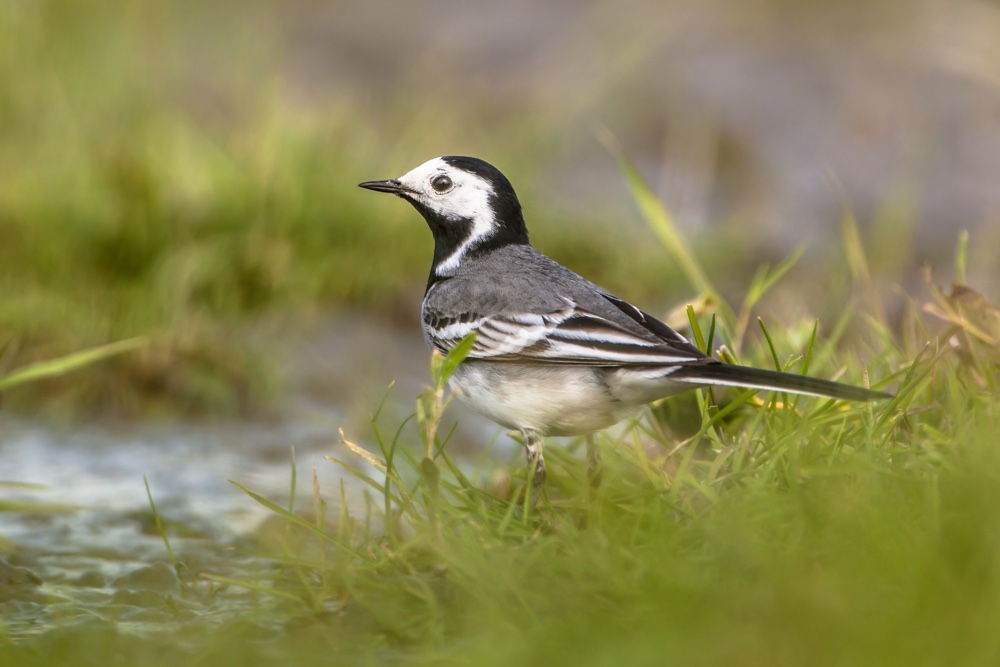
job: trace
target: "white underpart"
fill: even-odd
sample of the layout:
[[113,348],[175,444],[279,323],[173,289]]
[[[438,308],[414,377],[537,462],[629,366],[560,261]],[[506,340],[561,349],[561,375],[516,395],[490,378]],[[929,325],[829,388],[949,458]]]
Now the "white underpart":
[[[472,220],[472,229],[467,239],[448,257],[436,266],[436,273],[441,276],[448,275],[455,270],[470,247],[493,234],[498,225],[490,203],[490,198],[494,191],[491,185],[485,180],[464,170],[453,167],[441,158],[435,158],[417,167],[398,179],[401,183],[417,193],[416,197],[419,202],[449,221]],[[453,181],[453,188],[443,193],[436,192],[431,185],[431,179],[443,173]]]
[[636,413],[642,405],[610,400],[600,372],[586,366],[551,366],[498,364],[487,361],[475,364],[460,364],[449,384],[460,400],[477,412],[508,428],[533,430],[540,435],[573,435],[590,432],[613,424]]

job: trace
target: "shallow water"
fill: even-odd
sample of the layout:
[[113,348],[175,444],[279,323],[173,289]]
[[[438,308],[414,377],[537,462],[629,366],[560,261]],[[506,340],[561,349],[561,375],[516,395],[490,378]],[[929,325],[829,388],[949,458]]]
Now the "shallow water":
[[[112,622],[117,631],[147,636],[177,633],[185,623],[219,624],[234,618],[252,618],[258,596],[236,586],[222,587],[199,578],[203,574],[239,579],[255,576],[273,565],[262,553],[280,553],[284,521],[231,484],[229,479],[285,507],[289,504],[293,447],[297,470],[295,509],[312,513],[314,471],[331,520],[339,515],[342,490],[354,515],[363,511],[364,484],[325,457],[339,458],[379,481],[380,472],[340,443],[339,428],[354,442],[377,452],[369,419],[385,398],[379,424],[390,437],[412,412],[413,400],[427,376],[427,353],[419,334],[358,313],[340,313],[286,341],[287,347],[274,353],[287,374],[288,400],[266,419],[164,423],[95,423],[71,427],[7,418],[0,421],[0,480],[31,486],[0,486],[0,503],[20,503],[36,511],[0,511],[0,615],[6,633],[16,639],[100,620]],[[449,452],[471,468],[501,429],[456,407],[449,408],[444,426],[460,421]],[[146,479],[182,573],[178,579],[151,510],[144,483]],[[503,435],[493,449],[497,462],[509,461],[513,443]],[[400,446],[419,449],[419,438],[410,424],[403,432]]]
[[[177,558],[189,568],[192,579],[202,573],[241,578],[261,570],[267,562],[249,554],[259,549],[258,528],[271,513],[226,481],[230,479],[288,506],[291,445],[305,469],[314,457],[321,487],[333,491],[342,478],[351,496],[359,491],[353,477],[344,477],[322,456],[334,453],[332,430],[323,426],[223,424],[112,427],[99,425],[65,431],[22,422],[4,425],[0,478],[40,484],[40,489],[2,489],[5,500],[50,506],[46,512],[0,512],[0,535],[14,544],[13,553],[0,562],[8,570],[0,574],[9,584],[0,587],[0,606],[7,633],[16,637],[103,619],[113,619],[119,631],[133,633],[176,632],[185,619],[205,624],[246,613],[252,596],[234,586],[204,603],[210,584],[182,584],[170,564],[166,548],[153,519],[143,481],[146,477]],[[298,494],[299,507],[311,505],[310,470],[303,469]],[[365,462],[351,461],[365,470]]]
[[[74,511],[47,515],[45,531],[20,517],[0,514],[0,532],[24,547],[52,548],[52,532],[76,548],[132,547],[132,536],[104,532],[114,518],[150,511],[143,480],[147,479],[158,510],[172,520],[198,527],[199,531],[221,537],[242,535],[255,527],[268,512],[226,481],[231,479],[277,501],[288,502],[292,446],[300,465],[306,466],[314,458],[320,461],[315,468],[323,486],[331,489],[338,474],[322,456],[335,454],[336,430],[331,424],[314,426],[223,423],[190,425],[109,427],[93,426],[71,430],[58,430],[30,424],[7,424],[4,430],[3,459],[0,469],[3,478],[42,485],[41,489],[6,491],[7,499],[67,506]],[[310,493],[306,483],[299,493]],[[95,532],[94,521],[103,527]]]

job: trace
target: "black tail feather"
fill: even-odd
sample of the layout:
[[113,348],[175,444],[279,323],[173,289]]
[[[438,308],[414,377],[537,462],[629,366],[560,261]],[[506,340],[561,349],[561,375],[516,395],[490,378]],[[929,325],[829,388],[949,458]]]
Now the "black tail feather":
[[867,401],[892,398],[891,394],[845,384],[789,373],[766,370],[718,362],[685,366],[670,374],[669,378],[674,381],[690,382],[696,384],[734,386],[834,398],[853,401]]

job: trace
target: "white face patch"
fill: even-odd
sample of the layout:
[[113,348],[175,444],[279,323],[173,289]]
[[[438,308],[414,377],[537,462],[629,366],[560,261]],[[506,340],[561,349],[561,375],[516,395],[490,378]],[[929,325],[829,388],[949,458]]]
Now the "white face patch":
[[[472,229],[470,235],[451,255],[437,265],[435,272],[439,275],[447,275],[454,271],[469,247],[489,236],[495,231],[497,223],[490,201],[494,191],[490,183],[476,175],[450,165],[441,158],[435,158],[417,167],[397,180],[412,191],[408,196],[446,220],[455,221],[472,220]],[[439,193],[432,184],[441,176],[447,176],[451,181],[451,187]]]

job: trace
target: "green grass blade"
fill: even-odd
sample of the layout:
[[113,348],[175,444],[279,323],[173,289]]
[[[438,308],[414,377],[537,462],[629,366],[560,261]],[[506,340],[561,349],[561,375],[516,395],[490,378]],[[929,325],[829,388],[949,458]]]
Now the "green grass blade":
[[716,332],[717,318],[715,313],[713,313],[710,322],[709,332],[704,350],[707,355],[712,356],[713,352],[714,340]]
[[759,281],[755,280],[748,291],[744,301],[744,308],[753,308],[765,294],[797,264],[805,252],[805,246],[800,246],[786,256],[773,270],[765,270]]
[[433,357],[436,361],[432,363],[433,378],[436,386],[443,387],[448,381],[457,367],[468,355],[471,351],[475,343],[476,332],[474,331],[466,336],[445,355],[443,356],[436,354]]
[[74,353],[55,359],[34,363],[0,378],[0,390],[5,390],[25,383],[62,375],[107,358],[144,347],[148,343],[144,337],[136,337]]
[[325,540],[345,549],[357,556],[362,556],[354,548],[339,539],[334,535],[319,527],[314,523],[303,518],[241,485],[233,480],[228,480],[232,485],[266,508],[285,519],[291,523],[319,536]]
[[967,284],[966,269],[967,271],[967,256],[969,237],[968,230],[964,230],[959,233],[955,256],[955,263],[956,279],[959,284]]
[[758,322],[767,343],[776,371],[782,371],[782,369],[775,346],[771,336],[762,318],[758,317]]
[[625,181],[647,224],[660,241],[671,257],[680,267],[694,289],[703,294],[718,294],[694,255],[675,220],[652,190],[634,163],[627,155],[610,132],[601,132],[601,139],[617,160]]
[[706,341],[694,310],[693,306],[688,305],[686,310],[693,338],[696,346],[703,351],[710,355],[711,351],[706,348]]
[[[147,478],[144,474],[143,480],[153,518],[166,549],[169,559],[176,573],[180,576],[180,566],[170,543],[169,539],[156,507]],[[180,578],[181,582],[183,586],[183,578]]]

